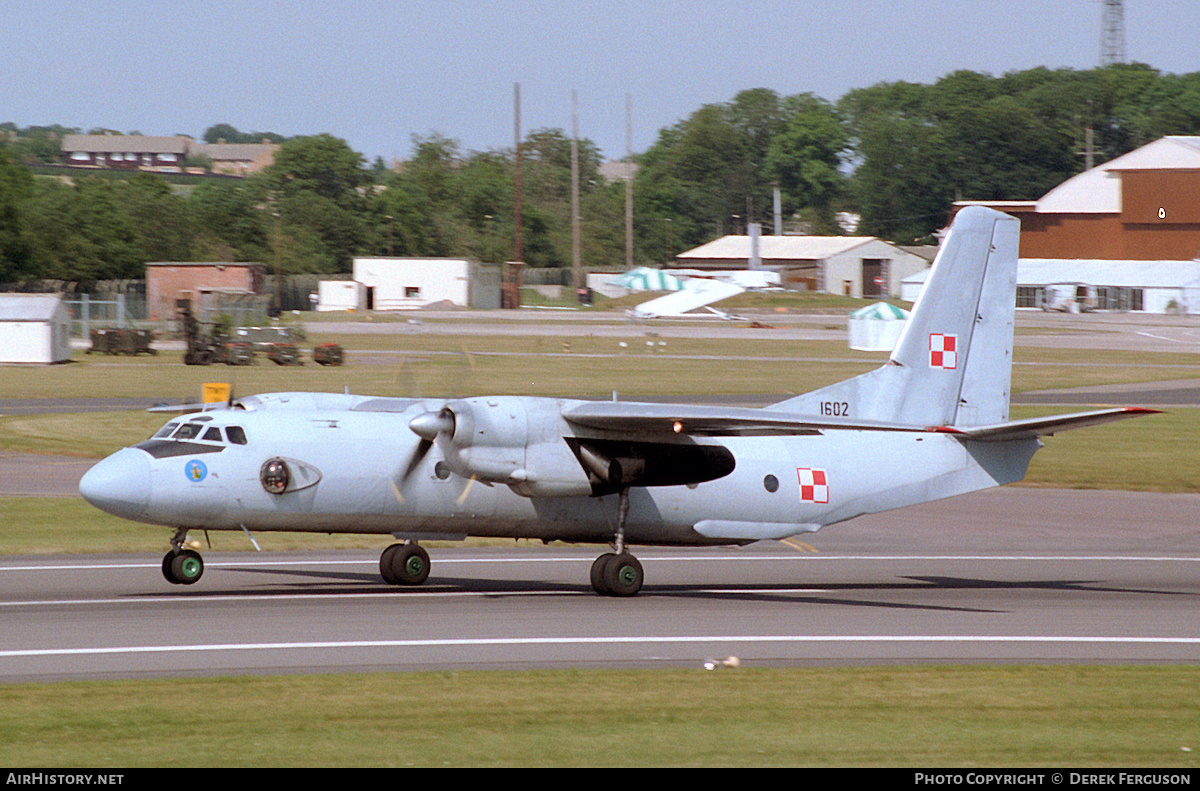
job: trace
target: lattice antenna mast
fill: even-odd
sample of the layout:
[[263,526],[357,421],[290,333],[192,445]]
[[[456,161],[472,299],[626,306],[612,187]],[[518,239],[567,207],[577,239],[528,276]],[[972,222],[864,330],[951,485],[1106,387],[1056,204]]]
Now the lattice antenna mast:
[[1103,14],[1100,56],[1100,63],[1102,67],[1125,62],[1125,45],[1123,0],[1102,0],[1103,6]]

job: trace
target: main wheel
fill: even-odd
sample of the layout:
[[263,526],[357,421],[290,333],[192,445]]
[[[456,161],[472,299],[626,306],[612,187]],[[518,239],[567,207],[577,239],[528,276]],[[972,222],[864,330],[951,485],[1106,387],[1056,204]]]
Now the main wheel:
[[601,555],[595,560],[591,567],[590,576],[591,584],[595,592],[601,595],[609,595],[610,593],[605,582],[605,572],[608,562],[612,559],[617,557],[616,553],[609,552]]
[[382,553],[380,560],[380,572],[384,580],[390,584],[403,585],[419,585],[428,578],[430,571],[430,561],[428,553],[417,544],[397,544],[389,547]]
[[193,550],[181,550],[167,553],[164,558],[162,567],[165,579],[174,584],[192,585],[200,579],[204,570],[204,564],[201,556]]
[[605,564],[604,573],[604,583],[610,595],[621,597],[630,597],[636,595],[642,587],[644,575],[640,562],[633,556],[629,554],[620,554],[613,557]]
[[392,559],[396,552],[404,547],[400,544],[393,544],[388,547],[381,553],[379,565],[381,577],[389,584],[395,585],[400,583],[392,574]]

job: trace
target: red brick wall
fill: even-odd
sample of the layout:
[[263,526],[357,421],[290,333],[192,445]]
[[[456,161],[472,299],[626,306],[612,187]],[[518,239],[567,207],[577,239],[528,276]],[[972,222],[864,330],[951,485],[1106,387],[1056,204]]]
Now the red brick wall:
[[176,313],[175,300],[189,297],[195,300],[197,290],[203,288],[222,288],[261,293],[263,277],[261,265],[229,263],[225,264],[170,264],[147,266],[146,288],[148,313],[151,320],[173,319]]

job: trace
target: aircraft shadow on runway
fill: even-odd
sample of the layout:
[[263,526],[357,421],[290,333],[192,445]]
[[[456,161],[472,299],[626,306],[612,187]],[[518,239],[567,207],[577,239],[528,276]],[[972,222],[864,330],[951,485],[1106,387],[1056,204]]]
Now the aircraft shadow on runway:
[[[696,585],[663,584],[646,586],[643,596],[735,600],[893,609],[985,613],[1004,612],[994,608],[899,602],[843,597],[832,598],[825,594],[890,593],[977,590],[1043,590],[1083,593],[1112,593],[1172,595],[1196,595],[1185,592],[1106,586],[1101,581],[1089,579],[1003,580],[942,576],[907,576],[896,582],[862,583],[736,583]],[[405,588],[386,585],[374,571],[339,571],[250,566],[222,569],[221,573],[229,572],[290,578],[288,582],[261,587],[214,590],[189,590],[187,594],[199,597],[241,595],[248,597],[298,594],[347,595],[378,594],[469,593],[492,597],[533,594],[593,595],[589,585],[526,579],[500,579],[436,576],[420,587]]]
[[1120,593],[1146,595],[1198,595],[1187,591],[1171,591],[1103,586],[1100,580],[1023,580],[1019,581],[948,577],[944,576],[907,576],[903,578],[924,583],[935,588],[984,590],[985,589],[1013,589],[1074,591],[1090,593]]

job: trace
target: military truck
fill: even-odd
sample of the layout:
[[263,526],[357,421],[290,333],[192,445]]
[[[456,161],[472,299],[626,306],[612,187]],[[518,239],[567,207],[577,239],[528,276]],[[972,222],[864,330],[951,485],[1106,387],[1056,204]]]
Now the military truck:
[[303,339],[303,332],[293,327],[272,326],[268,327],[237,327],[232,330],[232,336],[239,341],[249,344],[255,352],[262,353],[270,360],[278,365],[302,365],[303,361],[297,342]]
[[226,325],[219,322],[203,324],[196,319],[191,310],[190,300],[180,299],[176,303],[178,317],[187,345],[184,357],[185,365],[207,365],[217,363],[223,363],[229,365],[247,365],[254,362],[254,349],[252,344],[231,335]]
[[156,355],[158,350],[152,348],[151,343],[154,339],[154,333],[150,330],[121,328],[95,328],[90,331],[91,346],[86,353],[90,354],[94,352],[112,355],[120,354],[130,356],[134,356],[141,353]]
[[323,365],[342,365],[344,361],[344,350],[340,345],[333,343],[315,344],[312,352],[314,362]]

